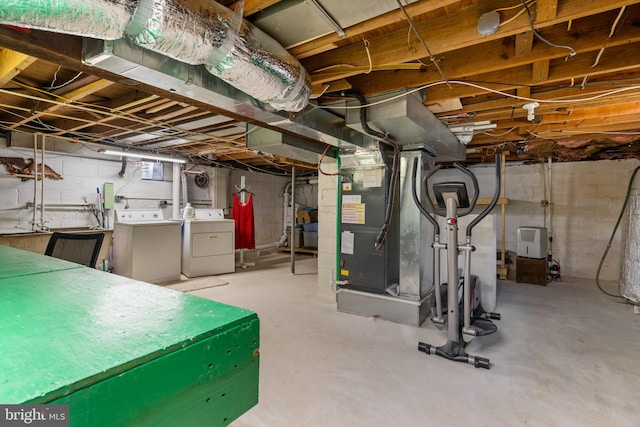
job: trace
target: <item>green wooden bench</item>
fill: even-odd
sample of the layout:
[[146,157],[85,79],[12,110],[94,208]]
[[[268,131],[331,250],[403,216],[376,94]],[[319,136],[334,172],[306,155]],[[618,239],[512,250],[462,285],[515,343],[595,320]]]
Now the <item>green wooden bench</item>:
[[0,403],[62,403],[70,405],[70,424],[77,427],[96,426],[183,426],[187,427],[227,425],[258,402],[259,343],[259,321],[257,315],[250,311],[21,250],[0,246]]

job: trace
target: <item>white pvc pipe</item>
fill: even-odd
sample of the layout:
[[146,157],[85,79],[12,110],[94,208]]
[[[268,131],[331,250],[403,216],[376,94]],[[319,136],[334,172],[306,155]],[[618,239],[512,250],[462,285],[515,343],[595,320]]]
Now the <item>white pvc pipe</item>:
[[[34,184],[33,204],[32,227],[32,231],[35,231],[36,218],[37,212],[37,175],[38,173],[37,168],[34,164],[33,172]],[[37,161],[37,145],[38,133],[34,133],[33,138],[33,161],[37,164],[36,159]]]
[[[42,137],[41,154],[41,184],[40,188],[41,192],[40,220],[40,225],[41,229],[44,229],[45,222],[44,218],[45,214],[45,203],[44,199],[45,195],[45,139],[46,137],[43,133]],[[37,162],[35,168],[37,171]],[[37,173],[36,175],[36,181],[37,179]]]
[[180,218],[180,191],[181,185],[180,164],[176,163],[172,163],[173,182],[172,183],[172,219],[176,220]]
[[289,193],[284,191],[283,196],[283,209],[284,207],[283,216],[283,234],[286,234],[287,228],[287,210],[289,206]]

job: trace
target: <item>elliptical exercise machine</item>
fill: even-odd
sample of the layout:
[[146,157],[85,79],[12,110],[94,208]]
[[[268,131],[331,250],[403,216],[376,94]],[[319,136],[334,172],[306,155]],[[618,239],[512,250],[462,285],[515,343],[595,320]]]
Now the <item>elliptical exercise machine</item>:
[[[500,314],[485,312],[480,304],[479,291],[476,287],[477,277],[470,274],[470,265],[471,253],[476,249],[471,243],[472,229],[496,206],[501,190],[501,155],[496,153],[496,180],[495,193],[489,205],[467,226],[465,244],[458,243],[458,218],[468,215],[475,207],[479,192],[478,182],[474,174],[464,167],[455,162],[454,166],[470,178],[475,191],[470,202],[464,182],[451,182],[437,183],[433,185],[433,192],[439,208],[434,206],[428,191],[428,182],[442,166],[438,165],[424,174],[422,181],[429,210],[421,202],[416,189],[416,180],[418,164],[418,158],[414,158],[412,177],[413,198],[422,215],[434,226],[434,284],[435,302],[434,315],[431,320],[440,330],[447,324],[448,330],[448,339],[446,344],[438,347],[422,342],[418,343],[418,350],[430,354],[434,354],[453,361],[471,364],[478,368],[490,369],[489,359],[467,354],[464,350],[465,344],[477,336],[484,336],[497,332],[497,327],[490,319],[500,319]],[[447,278],[449,285],[440,283],[440,250],[445,250],[447,258]],[[440,243],[440,228],[438,222],[430,213],[446,218],[447,244]],[[461,278],[458,271],[458,256],[461,251],[465,255]],[[443,306],[443,295],[446,291],[446,305]],[[458,292],[461,286],[463,295]]]

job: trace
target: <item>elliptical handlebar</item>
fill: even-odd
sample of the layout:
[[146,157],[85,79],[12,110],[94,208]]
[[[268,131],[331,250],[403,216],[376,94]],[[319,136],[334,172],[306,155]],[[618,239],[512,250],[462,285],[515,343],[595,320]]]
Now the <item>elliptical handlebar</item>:
[[[501,163],[502,158],[501,153],[496,153],[495,157],[496,177],[496,181],[494,194],[492,199],[489,205],[467,226],[466,230],[466,234],[467,240],[470,240],[473,228],[483,219],[484,219],[495,206],[499,198],[501,191]],[[477,191],[477,181],[474,176],[474,186],[476,186]],[[473,206],[475,203],[475,199],[477,199],[477,192],[474,197],[474,201]],[[472,173],[468,171],[470,175]]]

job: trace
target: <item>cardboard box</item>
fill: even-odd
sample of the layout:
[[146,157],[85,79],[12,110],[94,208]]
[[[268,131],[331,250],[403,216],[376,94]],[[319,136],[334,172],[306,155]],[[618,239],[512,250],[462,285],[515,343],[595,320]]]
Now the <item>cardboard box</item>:
[[297,211],[296,215],[298,224],[307,224],[317,222],[318,218],[318,213],[315,209],[310,211],[308,210],[301,210]]
[[304,248],[309,249],[317,249],[318,247],[318,233],[316,232],[311,232],[304,231],[303,236]]

